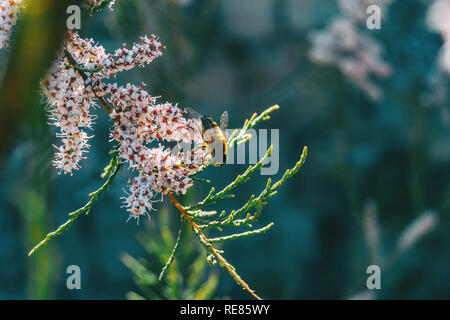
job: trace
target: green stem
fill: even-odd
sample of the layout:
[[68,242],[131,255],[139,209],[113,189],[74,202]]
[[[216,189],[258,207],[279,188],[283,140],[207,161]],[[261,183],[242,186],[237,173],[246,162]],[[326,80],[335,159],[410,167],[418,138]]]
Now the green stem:
[[184,236],[185,230],[186,220],[182,215],[181,217],[180,228],[179,230],[177,239],[174,247],[167,262],[163,268],[159,276],[159,281],[163,280],[163,279],[167,273],[169,268],[173,261],[180,247],[180,245]]
[[107,180],[100,188],[93,192],[89,195],[91,198],[84,206],[69,214],[70,218],[66,222],[60,226],[55,231],[50,233],[38,244],[29,252],[28,256],[30,256],[54,238],[61,234],[65,231],[69,229],[72,224],[78,219],[81,214],[85,213],[87,214],[92,208],[94,204],[103,193],[104,191],[108,190],[114,179],[117,174],[123,165],[118,162],[117,158],[118,156],[116,152],[110,162],[109,166],[105,168],[105,172],[109,171],[109,175]]
[[207,240],[211,243],[216,243],[225,242],[225,241],[238,239],[246,237],[253,235],[262,234],[266,232],[274,226],[274,223],[271,223],[266,226],[262,228],[255,230],[253,230],[237,234],[233,234],[233,235],[215,238],[211,238]]

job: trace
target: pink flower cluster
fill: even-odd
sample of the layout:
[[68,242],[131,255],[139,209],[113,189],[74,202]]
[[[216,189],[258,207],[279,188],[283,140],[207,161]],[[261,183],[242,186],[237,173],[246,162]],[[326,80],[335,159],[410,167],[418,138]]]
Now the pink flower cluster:
[[7,42],[11,33],[12,29],[16,22],[18,9],[22,2],[22,0],[0,0],[0,49],[4,48],[7,44]]
[[352,82],[374,100],[378,100],[382,98],[383,94],[381,90],[371,77],[374,75],[381,78],[388,77],[391,73],[391,68],[389,64],[382,60],[383,47],[379,42],[361,31],[361,23],[367,19],[367,7],[371,4],[378,4],[381,8],[385,9],[390,0],[379,0],[375,1],[361,0],[340,0],[338,3],[342,14],[332,19],[325,30],[312,32],[310,36],[312,42],[312,46],[309,53],[310,59],[316,63],[335,66],[341,70]]
[[62,55],[52,66],[47,76],[42,83],[42,90],[47,100],[51,123],[60,129],[58,136],[62,140],[62,145],[58,146],[54,164],[61,172],[68,173],[79,169],[79,162],[84,158],[83,154],[87,152],[88,144],[88,134],[84,129],[92,129],[93,120],[94,116],[90,112],[95,105],[95,97],[91,86],[87,86],[79,73],[69,66],[69,62],[67,58]]
[[[62,172],[72,174],[72,170],[77,170],[89,147],[87,130],[92,128],[94,117],[91,112],[99,99],[115,124],[110,135],[116,143],[118,155],[121,161],[128,163],[131,169],[137,171],[137,177],[131,180],[129,189],[123,201],[131,217],[138,219],[152,210],[156,195],[170,192],[185,193],[192,184],[191,176],[207,165],[211,157],[201,148],[190,148],[192,144],[201,143],[202,139],[199,129],[200,124],[198,119],[188,119],[184,110],[170,103],[156,103],[156,98],[152,97],[144,89],[144,83],[140,87],[130,84],[121,86],[103,81],[114,77],[119,72],[143,66],[162,54],[163,47],[154,36],[141,38],[141,42],[134,44],[130,50],[125,45],[111,54],[106,53],[103,47],[94,43],[91,39],[83,39],[73,32],[68,34],[65,52],[61,54],[42,83],[42,89],[48,101],[50,117],[53,124],[61,130],[58,135],[62,143],[57,149],[54,165]],[[188,145],[190,150],[176,151],[160,143],[171,141]]]
[[152,207],[152,197],[159,193],[166,194],[171,191],[184,194],[192,185],[192,180],[190,176],[199,171],[207,165],[211,157],[203,149],[196,147],[183,151],[178,152],[159,143],[157,147],[148,147],[151,142],[172,141],[183,142],[190,146],[193,141],[196,145],[203,141],[197,128],[200,124],[197,119],[188,119],[183,116],[184,112],[175,105],[169,103],[155,104],[155,99],[149,96],[147,92],[140,87],[136,87],[129,84],[125,87],[110,86],[107,90],[110,95],[110,100],[115,109],[110,113],[115,125],[111,135],[119,145],[119,157],[128,162],[131,168],[138,171],[138,176],[130,181],[131,185],[129,189],[127,197],[124,198],[125,206],[130,213],[130,217],[137,218],[147,213]]
[[450,74],[450,1],[446,0],[436,0],[430,7],[427,13],[427,22],[430,27],[435,30],[441,34],[444,41],[444,44],[441,50],[439,60],[439,65],[442,70]]
[[197,119],[188,119],[184,116],[185,112],[176,106],[169,103],[155,104],[155,98],[149,96],[142,86],[138,87],[129,84],[125,87],[107,86],[105,93],[110,95],[110,101],[114,108],[110,115],[115,124],[111,135],[119,145],[119,157],[128,162],[131,168],[138,171],[138,177],[132,180],[128,195],[124,198],[127,209],[132,217],[137,218],[147,212],[153,201],[143,201],[142,197],[159,193],[166,194],[171,191],[184,194],[192,184],[191,176],[207,165],[210,159],[210,155],[200,148],[191,148],[186,152],[177,152],[160,144],[156,147],[148,147],[151,142],[172,141],[198,144],[202,142],[202,136],[197,128],[200,124]]

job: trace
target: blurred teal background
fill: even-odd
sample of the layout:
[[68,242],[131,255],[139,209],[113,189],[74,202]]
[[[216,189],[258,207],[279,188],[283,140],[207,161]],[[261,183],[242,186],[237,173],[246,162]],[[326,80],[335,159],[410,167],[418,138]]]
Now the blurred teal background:
[[[429,1],[394,1],[380,31],[370,31],[385,47],[384,59],[392,65],[393,73],[390,78],[377,82],[385,93],[384,100],[373,102],[334,68],[315,64],[307,57],[311,44],[307,35],[313,30],[323,29],[331,17],[339,13],[333,0],[210,0],[160,1],[118,0],[113,12],[106,10],[82,21],[82,36],[95,39],[111,52],[125,43],[130,44],[145,34],[156,34],[167,48],[162,56],[148,66],[122,73],[117,79],[118,84],[146,82],[148,92],[164,101],[177,102],[218,119],[223,110],[230,112],[230,128],[240,127],[246,118],[275,104],[282,106],[261,128],[280,128],[280,176],[297,161],[304,145],[308,145],[308,160],[297,176],[288,182],[263,210],[261,225],[273,220],[275,227],[266,234],[224,245],[227,259],[236,267],[243,278],[265,299],[346,299],[364,291],[367,265],[388,263],[382,270],[382,289],[375,293],[376,298],[387,299],[450,298],[450,138],[447,100],[431,106],[424,103],[422,97],[433,92],[430,83],[442,39],[427,28],[424,18]],[[51,166],[55,130],[46,126],[44,107],[38,99],[20,129],[0,171],[0,299],[52,298],[59,299],[123,299],[127,291],[136,289],[131,274],[118,257],[125,252],[135,257],[147,257],[136,235],[148,231],[144,224],[156,222],[158,213],[154,213],[151,221],[139,224],[126,223],[127,215],[120,202],[129,173],[125,171],[116,179],[110,191],[103,195],[89,215],[81,217],[72,228],[30,259],[27,252],[44,235],[65,221],[68,213],[83,205],[102,182],[99,176],[108,159],[111,143],[107,143],[110,123],[107,116],[99,110],[89,155],[81,170],[72,176],[59,175]],[[438,226],[404,254],[394,255],[398,237],[411,222],[427,210],[434,210],[439,218]],[[235,200],[223,203],[221,209],[234,209],[252,194],[260,192],[267,177],[257,177],[238,189]],[[214,186],[224,186],[247,166],[239,165],[208,169],[202,176],[212,180]],[[217,296],[246,299],[250,296],[238,287],[225,270],[221,270]],[[376,213],[380,238],[376,256],[371,254],[364,225],[369,210]],[[72,264],[80,265],[82,273],[82,290],[66,289],[66,267]],[[198,185],[186,197],[186,201],[200,200],[209,186]],[[160,208],[167,207],[173,215],[177,215],[166,198]],[[0,67],[4,67],[6,58],[3,53]]]

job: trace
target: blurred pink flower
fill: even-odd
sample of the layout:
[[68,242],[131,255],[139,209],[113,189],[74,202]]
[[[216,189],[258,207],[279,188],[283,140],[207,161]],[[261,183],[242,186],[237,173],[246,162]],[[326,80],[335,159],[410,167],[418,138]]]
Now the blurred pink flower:
[[436,0],[430,7],[427,13],[427,22],[430,27],[438,32],[443,36],[444,44],[441,50],[439,58],[439,64],[442,70],[446,72],[450,72],[450,1],[446,0]]
[[338,5],[342,13],[347,16],[353,20],[364,24],[368,16],[367,13],[367,8],[372,5],[378,6],[381,10],[383,19],[386,15],[388,5],[391,4],[392,0],[338,0]]
[[390,65],[381,59],[383,48],[377,41],[362,33],[356,23],[348,18],[342,17],[337,17],[332,19],[328,25],[326,30],[320,31],[315,31],[310,34],[312,45],[309,54],[311,60],[317,63],[335,66],[341,70],[354,84],[360,88],[374,100],[380,100],[383,94],[381,90],[374,82],[371,78],[374,75],[383,78],[388,77],[391,73],[391,69]]
[[383,97],[383,93],[381,89],[374,80],[373,76],[380,78],[385,78],[390,76],[392,72],[390,64],[384,61],[382,57],[383,53],[383,46],[376,40],[363,31],[366,27],[365,23],[368,17],[367,8],[371,5],[376,5],[380,7],[383,19],[386,15],[388,6],[393,0],[337,0],[338,6],[340,11],[340,15],[332,18],[325,30],[311,32],[310,37],[312,44],[309,54],[311,61],[321,64],[335,66],[353,83],[374,100],[379,100]]

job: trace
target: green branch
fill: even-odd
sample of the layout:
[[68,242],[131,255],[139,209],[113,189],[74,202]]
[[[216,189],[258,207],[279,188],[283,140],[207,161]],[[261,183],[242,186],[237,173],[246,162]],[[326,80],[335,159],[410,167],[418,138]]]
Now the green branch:
[[160,274],[158,278],[160,282],[163,278],[164,278],[167,273],[169,268],[173,261],[179,249],[181,242],[183,239],[185,231],[186,220],[182,215],[181,217],[180,228],[178,234],[176,242],[167,262],[163,268],[162,269]]
[[[236,210],[232,210],[227,216],[224,210],[217,217],[217,211],[204,211],[203,207],[215,204],[217,200],[234,197],[230,192],[240,185],[248,181],[255,172],[264,166],[274,147],[270,146],[265,155],[254,165],[249,166],[243,174],[239,175],[229,184],[220,191],[216,192],[215,188],[212,187],[206,197],[201,201],[194,205],[184,207],[174,198],[172,193],[168,193],[173,204],[177,207],[181,214],[191,226],[200,243],[205,249],[207,253],[207,260],[212,266],[219,262],[221,266],[225,267],[236,282],[256,298],[261,299],[255,293],[243,280],[236,271],[236,269],[222,256],[223,252],[215,248],[213,244],[220,243],[231,240],[239,239],[264,233],[273,227],[274,223],[269,223],[266,227],[214,238],[208,238],[202,231],[206,229],[214,228],[221,232],[223,226],[232,226],[236,227],[245,226],[249,228],[253,227],[251,223],[258,221],[262,210],[262,206],[266,204],[265,200],[277,194],[277,190],[300,170],[307,158],[307,146],[304,147],[300,158],[293,168],[286,171],[280,180],[273,184],[271,178],[268,179],[265,187],[258,196],[252,195],[249,199],[243,206]],[[273,111],[278,109],[278,106],[274,106],[264,111],[261,115],[254,114],[250,119],[245,121],[243,128],[239,132],[235,129],[228,139],[228,143],[230,147],[248,141],[252,136],[247,133],[249,129],[253,128],[257,123],[269,119],[269,114]],[[248,211],[257,208],[252,215]],[[242,216],[246,214],[245,218],[236,219]],[[174,258],[171,254],[170,261]]]
[[238,133],[238,130],[234,130],[233,132],[227,140],[228,147],[231,148],[243,143],[251,139],[252,135],[247,133],[249,129],[251,129],[261,122],[266,121],[270,119],[270,114],[274,111],[279,109],[279,105],[275,105],[263,111],[259,116],[255,112],[250,119],[251,120],[246,119],[243,127]]
[[266,232],[274,226],[274,223],[271,223],[266,226],[262,228],[241,233],[231,235],[222,237],[212,238],[211,238],[207,240],[211,243],[216,243],[225,242],[225,241],[238,239],[254,235],[262,234]]
[[265,155],[254,165],[249,167],[242,175],[238,175],[233,182],[232,182],[219,192],[215,193],[215,189],[213,186],[205,198],[197,204],[192,206],[187,207],[183,208],[191,214],[195,209],[203,208],[202,207],[216,203],[216,201],[221,199],[234,197],[234,195],[228,193],[233,189],[249,180],[252,175],[255,172],[263,166],[266,160],[270,157],[273,148],[274,147],[270,146]]
[[109,164],[104,170],[101,178],[107,178],[106,182],[97,190],[89,194],[91,198],[84,206],[73,212],[69,214],[70,218],[63,224],[58,227],[55,231],[50,233],[38,244],[29,252],[28,256],[30,256],[39,249],[47,244],[51,240],[70,228],[70,227],[83,213],[88,214],[92,208],[94,204],[103,193],[108,190],[118,172],[121,170],[122,164],[118,162],[118,155],[115,151]]
[[[305,145],[300,159],[292,169],[288,169],[280,180],[272,185],[271,179],[269,178],[265,187],[258,197],[252,195],[248,201],[240,208],[231,212],[227,218],[221,221],[217,220],[213,221],[206,225],[201,225],[202,229],[233,224],[234,218],[243,214],[256,207],[261,202],[273,196],[277,194],[277,189],[283,185],[289,179],[296,174],[306,161],[307,155],[307,148]],[[255,165],[248,168],[243,174],[238,176],[235,180],[220,191],[216,193],[214,188],[212,188],[204,200],[193,206],[184,208],[194,217],[203,216],[200,209],[207,205],[214,204],[217,200],[233,196],[229,194],[231,190],[250,179],[250,176],[258,169],[259,169],[270,154],[272,148],[271,146],[265,156]],[[240,220],[239,225],[246,224],[241,221]]]

